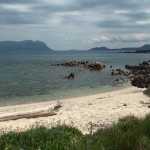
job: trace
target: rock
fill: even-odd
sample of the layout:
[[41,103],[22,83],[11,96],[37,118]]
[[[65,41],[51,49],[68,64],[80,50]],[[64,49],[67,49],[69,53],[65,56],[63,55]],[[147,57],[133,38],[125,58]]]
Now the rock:
[[144,91],[144,95],[145,94],[149,96],[150,96],[150,84],[149,87]]
[[75,77],[74,73],[72,73],[70,74],[64,78],[68,79],[74,79],[74,75]]
[[115,75],[114,71],[112,71],[111,74],[113,77]]
[[91,71],[97,71],[101,70],[101,69],[106,67],[106,65],[100,62],[97,62],[93,63],[84,65],[85,68]]
[[148,88],[150,84],[150,66],[149,61],[144,61],[138,65],[133,66],[127,65],[124,67],[129,70],[130,70],[130,74],[133,74],[133,79],[132,77],[131,84],[134,86],[136,86],[140,88]]
[[127,106],[127,104],[123,104],[123,106]]
[[89,64],[88,61],[69,61],[71,62],[67,62],[59,64],[53,65],[56,66],[64,66],[69,67],[80,66],[86,68],[87,68],[87,69],[92,71],[93,70],[101,70],[101,69],[106,67],[106,65],[100,62],[97,62]]
[[61,66],[71,67],[76,66],[84,65],[88,62],[80,61],[69,61],[71,62],[66,62],[61,64]]
[[117,70],[112,70],[111,75],[115,75],[124,76],[128,76],[129,74],[130,73],[121,69],[115,69]]

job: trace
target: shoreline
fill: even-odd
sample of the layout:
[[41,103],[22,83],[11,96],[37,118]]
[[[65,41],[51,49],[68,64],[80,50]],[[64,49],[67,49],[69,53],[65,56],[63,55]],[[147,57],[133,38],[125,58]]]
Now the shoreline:
[[[3,107],[11,106],[22,105],[30,104],[39,103],[45,102],[56,101],[64,100],[69,99],[84,97],[89,96],[100,94],[116,91],[118,91],[118,90],[127,88],[131,86],[130,82],[126,82],[122,84],[121,84],[118,86],[113,86],[110,88],[109,86],[109,90],[107,89],[100,88],[100,90],[98,90],[94,93],[93,94],[91,89],[89,92],[90,93],[85,92],[81,94],[77,95],[72,95],[68,97],[61,96],[63,97],[61,98],[49,98],[50,96],[50,94],[48,94],[37,96],[37,95],[35,96],[31,96],[19,97],[13,98],[15,97],[9,98],[9,102],[4,103],[3,101],[6,99],[2,99],[2,102],[0,104],[1,104],[0,108]],[[22,99],[20,102],[17,100]],[[11,101],[12,99],[13,101],[13,102]]]
[[[24,119],[12,120],[4,122],[0,122],[0,128],[1,132],[16,131],[23,131],[35,126],[36,125],[42,125],[48,127],[55,126],[58,124],[65,124],[74,126],[81,130],[84,133],[88,133],[88,127],[92,124],[95,130],[98,128],[108,126],[115,122],[120,118],[124,117],[128,115],[134,115],[137,117],[143,117],[147,114],[150,113],[150,109],[148,108],[146,104],[141,103],[142,101],[146,103],[146,102],[150,102],[150,98],[143,94],[144,89],[133,87],[131,86],[126,88],[114,91],[103,93],[92,95],[66,99],[58,100],[62,102],[62,108],[58,111],[56,115],[52,116],[35,118],[28,119]],[[0,115],[8,113],[20,112],[30,110],[38,109],[43,108],[56,103],[58,101],[56,100],[52,101],[34,103],[24,104],[8,106],[4,106],[0,107]]]

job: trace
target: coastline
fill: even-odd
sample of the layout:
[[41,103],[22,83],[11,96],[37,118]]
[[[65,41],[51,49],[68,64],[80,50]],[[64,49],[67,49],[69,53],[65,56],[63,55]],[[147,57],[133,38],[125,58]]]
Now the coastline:
[[84,97],[94,95],[106,93],[121,90],[119,89],[124,89],[131,86],[130,82],[124,82],[126,83],[121,83],[115,86],[107,86],[99,87],[92,89],[84,89],[78,90],[80,89],[75,90],[71,93],[66,92],[65,94],[66,96],[63,95],[65,93],[61,93],[62,96],[61,97],[59,92],[59,96],[55,97],[51,96],[51,94],[37,95],[28,96],[20,97],[19,96],[15,97],[11,97],[7,99],[3,98],[0,98],[0,108],[3,107],[10,106],[21,105],[37,103],[53,101],[58,101],[63,100],[76,98],[80,97]]
[[[65,124],[74,126],[81,130],[84,134],[89,132],[88,128],[93,124],[93,130],[96,130],[96,128],[108,126],[115,122],[120,118],[124,117],[128,115],[134,115],[137,117],[143,117],[150,112],[150,110],[147,105],[140,102],[149,102],[150,98],[143,94],[144,89],[133,87],[131,86],[124,89],[120,89],[120,90],[103,93],[87,96],[66,99],[60,100],[62,103],[62,107],[57,113],[57,115],[45,117],[34,118],[28,119],[24,119],[12,120],[4,122],[0,122],[0,128],[1,132],[16,131],[23,131],[32,127],[36,125],[42,125],[48,127],[55,126],[58,124]],[[53,101],[43,102],[38,103],[26,104],[7,106],[0,107],[0,115],[4,114],[30,110],[38,109],[43,108],[56,103],[57,100]]]

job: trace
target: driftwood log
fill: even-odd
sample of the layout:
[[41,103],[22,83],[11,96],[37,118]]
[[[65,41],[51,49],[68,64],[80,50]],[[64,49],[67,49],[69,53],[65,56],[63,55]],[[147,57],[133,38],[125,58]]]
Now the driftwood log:
[[15,120],[23,118],[28,118],[26,119],[32,118],[43,117],[56,115],[59,108],[63,107],[62,106],[60,102],[58,102],[54,105],[52,105],[44,108],[27,111],[21,112],[10,113],[12,114],[6,114],[0,115],[0,122],[12,120]]

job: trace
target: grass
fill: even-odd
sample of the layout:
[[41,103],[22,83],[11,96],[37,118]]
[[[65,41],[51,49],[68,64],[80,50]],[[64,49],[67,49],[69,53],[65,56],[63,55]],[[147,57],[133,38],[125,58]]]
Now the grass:
[[59,125],[59,126],[48,129],[44,127],[37,127],[24,132],[10,132],[1,136],[0,139],[0,150],[150,150],[150,114],[143,119],[137,119],[136,117],[132,116],[128,116],[119,120],[117,124],[113,124],[111,127],[97,130],[95,133],[91,134],[83,135],[82,132],[75,128],[70,126],[64,125]]

